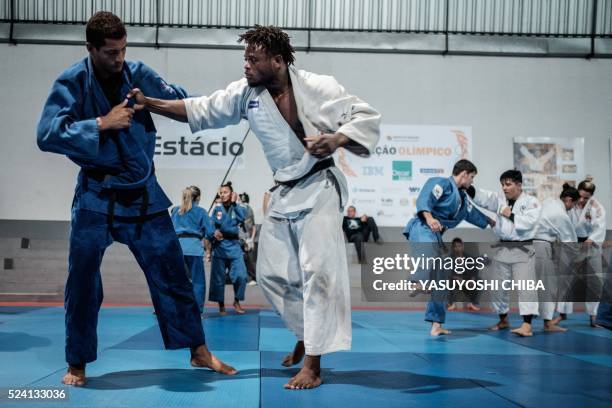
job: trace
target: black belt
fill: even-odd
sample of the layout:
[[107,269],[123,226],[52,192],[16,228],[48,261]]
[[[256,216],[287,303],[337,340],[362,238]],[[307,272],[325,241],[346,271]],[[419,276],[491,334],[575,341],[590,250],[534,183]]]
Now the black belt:
[[112,174],[107,171],[96,169],[85,169],[84,172],[87,178],[90,178],[98,182],[103,182],[106,178],[107,177],[113,176],[116,174]]
[[[319,161],[304,175],[296,179],[287,181],[277,181],[278,185],[293,187],[301,181],[322,170],[335,166],[335,163],[333,157],[330,157]],[[277,186],[269,191],[273,191]]]
[[529,249],[527,248],[527,244],[531,244],[533,243],[533,239],[529,240],[518,241],[506,240],[501,240],[497,243],[491,245],[491,248],[501,248],[499,247],[507,248],[507,246],[503,244],[509,244],[513,243],[515,245],[510,245],[509,248],[516,249],[518,249],[524,252],[528,253]]
[[194,238],[203,239],[203,238],[200,234],[192,233],[181,233],[177,235],[179,239],[180,238]]
[[[146,187],[137,190],[142,190],[142,201],[139,209],[138,224],[136,230],[136,238],[140,238],[142,230],[142,226],[145,220],[149,203],[149,196]],[[93,169],[84,169],[85,178],[84,183],[84,188],[88,190],[87,179],[90,178],[96,181],[101,182],[105,181],[106,178],[115,175],[103,170]],[[107,211],[108,223],[109,229],[112,228],[115,215],[114,211],[117,198],[117,190],[114,189],[110,189]]]
[[588,240],[588,237],[579,237],[577,238],[579,243],[586,242],[584,241]]

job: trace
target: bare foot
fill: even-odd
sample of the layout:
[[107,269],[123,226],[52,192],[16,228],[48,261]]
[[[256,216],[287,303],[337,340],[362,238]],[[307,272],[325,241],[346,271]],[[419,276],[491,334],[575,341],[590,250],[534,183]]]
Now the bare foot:
[[63,384],[77,386],[84,386],[86,382],[85,367],[81,369],[69,365],[67,372],[63,378],[62,381]]
[[456,305],[454,303],[452,304],[447,305],[447,309],[448,311],[452,311],[456,309]]
[[500,320],[497,324],[489,328],[490,331],[498,331],[508,329],[510,328],[510,325],[507,320]]
[[480,311],[481,309],[481,308],[471,303],[468,303],[467,308],[468,310],[473,311]]
[[304,341],[298,341],[295,346],[293,352],[288,354],[283,360],[282,365],[288,367],[295,365],[301,362],[305,354]]
[[226,316],[227,314],[225,307],[220,307],[219,310],[219,315],[222,316]]
[[318,387],[322,382],[320,376],[320,356],[306,356],[302,369],[284,385],[285,389],[299,390],[304,389],[310,389]]
[[441,324],[436,322],[432,322],[432,325],[430,333],[431,336],[436,337],[442,335],[450,335],[452,331],[443,328]]
[[245,311],[241,306],[238,300],[236,300],[233,304],[234,309],[237,314],[244,314],[245,312]]
[[595,328],[602,328],[602,326],[597,324],[596,321],[596,316],[591,315],[590,318],[590,327]]
[[532,328],[531,324],[526,323],[525,322],[518,328],[510,331],[522,337],[529,337],[533,336]]
[[567,329],[557,325],[558,324],[553,323],[553,319],[548,321],[544,321],[544,331],[549,332],[565,332],[568,330]]
[[557,317],[551,320],[552,323],[556,325],[560,323],[562,321],[567,320],[567,314],[563,313],[559,313],[561,314]]
[[204,368],[208,368],[216,372],[223,374],[230,375],[234,375],[238,372],[235,368],[228,365],[223,362],[217,358],[209,351],[205,345],[202,345],[194,350],[192,349],[190,362],[193,367]]

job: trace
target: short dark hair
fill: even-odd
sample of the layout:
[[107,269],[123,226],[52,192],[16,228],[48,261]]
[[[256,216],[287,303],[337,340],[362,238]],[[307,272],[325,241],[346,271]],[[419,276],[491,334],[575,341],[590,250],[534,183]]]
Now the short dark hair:
[[110,12],[104,11],[98,11],[89,20],[86,26],[86,38],[87,42],[93,45],[97,49],[98,49],[105,45],[105,39],[114,39],[118,40],[123,38],[127,35],[125,27],[123,23],[119,17]]
[[571,197],[573,201],[577,201],[578,200],[580,196],[578,191],[579,190],[574,187],[570,186],[567,182],[563,184],[563,189],[560,195],[560,198]]
[[461,238],[457,237],[452,240],[452,244],[459,243],[463,244],[463,240]]
[[452,174],[454,176],[460,175],[459,174],[464,171],[467,171],[468,174],[473,173],[477,173],[477,169],[475,165],[470,161],[466,159],[462,159],[458,161],[454,165],[453,169]]
[[517,183],[522,183],[522,174],[519,170],[513,169],[505,171],[501,174],[500,178],[500,182],[505,182],[503,181],[509,179]]
[[578,185],[577,190],[582,190],[587,192],[593,195],[595,191],[596,187],[594,183],[592,181],[592,177],[587,177],[585,180],[581,181]]
[[295,59],[293,54],[295,51],[293,47],[290,43],[290,38],[287,33],[286,33],[279,28],[274,26],[267,26],[255,25],[253,28],[244,33],[239,36],[238,43],[245,42],[247,45],[260,46],[271,56],[280,55],[285,63],[289,66],[293,63]]

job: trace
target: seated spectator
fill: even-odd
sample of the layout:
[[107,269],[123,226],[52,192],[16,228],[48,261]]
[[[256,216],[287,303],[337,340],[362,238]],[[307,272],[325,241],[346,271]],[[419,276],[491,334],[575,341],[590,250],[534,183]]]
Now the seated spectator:
[[[447,307],[448,311],[457,309],[455,303],[462,291],[469,301],[466,306],[467,309],[473,311],[480,311],[479,302],[479,291],[463,289],[464,290],[455,289],[449,293],[449,302]],[[452,240],[451,249],[451,257],[456,258],[470,257],[472,256],[465,253],[465,248],[464,243],[459,237]],[[462,274],[457,273],[453,273],[452,279],[471,280],[478,280],[479,276],[478,269],[474,268],[467,268]]]
[[371,234],[375,242],[381,242],[377,226],[374,219],[364,214],[357,218],[356,209],[353,205],[347,208],[347,214],[343,219],[343,223],[342,227],[348,241],[354,243],[360,264],[363,262],[362,245],[363,242],[368,242]]

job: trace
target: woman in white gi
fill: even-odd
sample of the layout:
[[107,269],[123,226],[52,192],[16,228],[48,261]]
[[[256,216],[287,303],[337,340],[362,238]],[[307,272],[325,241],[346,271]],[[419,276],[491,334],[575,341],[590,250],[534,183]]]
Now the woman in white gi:
[[[557,325],[559,319],[553,319],[556,302],[551,298],[556,298],[559,287],[565,288],[567,285],[559,285],[560,281],[566,282],[572,273],[569,267],[573,265],[574,247],[571,243],[577,242],[576,234],[571,220],[568,214],[578,200],[579,195],[577,189],[565,183],[559,198],[549,197],[543,201],[541,215],[534,240],[534,245],[536,253],[536,274],[542,277],[546,291],[542,295],[539,304],[539,311],[544,323],[544,330],[548,332],[564,332],[568,330]],[[554,242],[562,243],[556,246],[560,261],[555,265],[553,246]]]
[[342,210],[348,198],[346,180],[330,156],[341,146],[346,150],[362,156],[370,156],[379,138],[380,114],[366,103],[348,93],[333,77],[315,74],[293,68],[294,52],[287,34],[275,27],[256,26],[239,37],[246,43],[244,78],[211,95],[177,102],[145,97],[138,89],[132,91],[140,110],[143,106],[151,111],[189,122],[192,132],[235,124],[244,119],[248,120],[253,132],[260,141],[276,182],[261,229],[257,262],[258,282],[268,299],[297,338],[296,346],[283,362],[287,366],[297,364],[306,356],[303,367],[284,387],[291,389],[306,389],[320,386],[320,358],[322,354],[351,348],[350,293],[344,236],[341,228]]
[[[505,280],[530,280],[535,281],[535,254],[533,242],[541,212],[541,206],[537,199],[527,194],[522,191],[522,173],[517,170],[506,170],[500,177],[503,195],[477,188],[473,203],[496,213],[497,217],[494,231],[499,238],[501,242],[494,256],[494,272],[500,284]],[[531,321],[534,315],[538,315],[538,303],[537,294],[532,291],[520,290],[518,295],[519,301],[519,311],[523,319],[523,325],[511,331],[520,336],[533,336]],[[506,289],[494,293],[495,297],[492,304],[499,316],[499,322],[490,329],[494,331],[511,328],[508,320],[509,306],[509,293]]]
[[[596,188],[591,177],[588,177],[578,185],[579,200],[570,213],[570,217],[574,225],[579,242],[582,243],[580,253],[576,261],[585,265],[585,272],[587,288],[587,301],[585,306],[590,317],[590,327],[598,327],[595,322],[599,303],[603,289],[602,246],[605,240],[606,232],[606,212],[602,204],[593,197]],[[566,320],[567,314],[573,312],[573,302],[559,302],[558,309],[561,315],[559,320]]]

